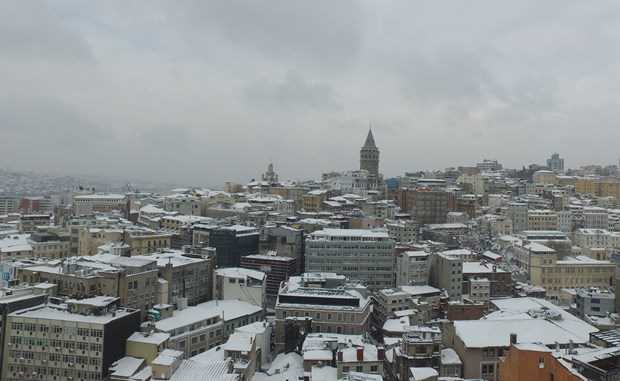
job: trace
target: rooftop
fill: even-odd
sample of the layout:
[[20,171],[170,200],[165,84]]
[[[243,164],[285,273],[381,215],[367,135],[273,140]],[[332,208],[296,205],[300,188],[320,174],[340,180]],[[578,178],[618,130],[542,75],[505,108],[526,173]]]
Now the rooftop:
[[9,316],[16,316],[26,318],[49,320],[56,320],[87,323],[106,324],[110,322],[124,317],[136,312],[135,310],[121,309],[117,309],[114,313],[110,313],[103,315],[85,315],[76,313],[72,313],[66,310],[65,306],[40,305],[36,307],[17,311],[10,314]]
[[259,271],[250,269],[235,267],[229,268],[221,268],[215,270],[216,274],[217,275],[229,278],[243,279],[248,278],[252,278],[261,281],[265,279],[266,275],[264,272]]
[[326,228],[328,229],[319,230],[312,233],[311,236],[313,238],[329,238],[327,237],[336,238],[352,237],[369,238],[376,238],[389,239],[388,231],[381,229],[382,230],[360,229],[340,229]]

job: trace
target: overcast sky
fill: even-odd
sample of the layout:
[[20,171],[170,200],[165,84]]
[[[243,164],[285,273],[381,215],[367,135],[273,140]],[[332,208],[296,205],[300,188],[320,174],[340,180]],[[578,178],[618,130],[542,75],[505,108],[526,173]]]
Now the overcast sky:
[[272,160],[282,180],[318,177],[324,171],[354,169],[370,122],[381,151],[381,171],[389,176],[416,169],[433,169],[472,164],[485,157],[498,159],[509,167],[544,161],[552,151],[559,151],[569,166],[618,163],[620,134],[620,1],[471,1],[247,1],[231,0],[107,1],[57,0],[0,1],[0,166],[44,172],[87,173],[157,179],[201,185],[220,185],[227,180],[244,182],[261,174]]

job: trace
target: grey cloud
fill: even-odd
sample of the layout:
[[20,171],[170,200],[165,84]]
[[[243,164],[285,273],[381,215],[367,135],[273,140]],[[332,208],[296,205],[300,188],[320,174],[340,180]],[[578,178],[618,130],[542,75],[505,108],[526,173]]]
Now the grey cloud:
[[44,1],[32,0],[34,1],[0,1],[0,50],[4,59],[57,60],[65,61],[78,60],[92,61],[93,57],[89,45],[82,37],[63,24],[63,20],[54,13],[52,8]]
[[156,0],[147,2],[52,0],[0,2],[0,161],[35,170],[61,168],[69,174],[74,171],[178,181],[217,187],[227,180],[242,181],[257,177],[272,159],[282,178],[318,177],[322,171],[354,168],[370,121],[382,153],[382,169],[387,176],[418,168],[437,168],[474,162],[484,156],[495,157],[511,167],[542,159],[551,151],[559,150],[569,165],[616,161],[620,114],[616,100],[620,84],[620,52],[613,48],[620,42],[620,5],[613,1],[453,1],[392,1],[380,4],[369,1],[331,1],[303,2],[282,0],[266,3],[243,1]]
[[266,107],[271,110],[283,109],[287,111],[311,111],[334,110],[340,109],[341,106],[336,99],[333,88],[329,84],[316,81],[310,81],[306,79],[298,72],[288,71],[284,78],[280,80],[260,79],[250,84],[246,87],[244,92],[246,104],[259,107]]

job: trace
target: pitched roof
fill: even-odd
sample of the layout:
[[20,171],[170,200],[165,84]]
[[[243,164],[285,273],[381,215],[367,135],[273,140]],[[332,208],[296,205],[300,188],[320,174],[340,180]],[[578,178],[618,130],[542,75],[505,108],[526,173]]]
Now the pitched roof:
[[371,128],[369,128],[369,131],[365,142],[364,147],[376,147],[373,134]]

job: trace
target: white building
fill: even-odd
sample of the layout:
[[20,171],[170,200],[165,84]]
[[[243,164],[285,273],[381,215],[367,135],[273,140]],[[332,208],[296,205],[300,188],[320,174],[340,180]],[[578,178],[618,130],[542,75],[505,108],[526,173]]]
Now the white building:
[[372,289],[391,288],[394,283],[394,241],[385,230],[343,229],[326,229],[313,232],[306,240],[305,266],[307,272],[324,272],[344,275],[349,279],[362,282]]
[[424,251],[406,251],[399,255],[396,260],[396,286],[407,285],[425,285],[429,283],[430,261],[430,254]]
[[590,229],[608,229],[609,225],[608,220],[608,213],[606,209],[598,207],[587,207],[583,209],[582,213],[583,219],[583,227]]
[[414,242],[417,240],[418,232],[418,225],[415,221],[411,220],[390,220],[385,222],[385,227],[387,228],[389,236],[397,242],[406,243],[410,242]]
[[86,195],[77,195],[73,197],[73,211],[76,216],[87,215],[91,214],[94,212],[107,212],[115,210],[121,210],[126,207],[126,202],[127,200],[125,195],[117,194],[90,194]]
[[487,303],[490,298],[490,283],[489,279],[485,278],[471,278],[469,281],[470,285],[468,299],[469,299],[477,303]]
[[214,298],[221,300],[239,300],[262,307],[264,306],[266,291],[266,274],[260,271],[242,268],[234,267],[232,268],[223,268],[215,270],[214,285]]

